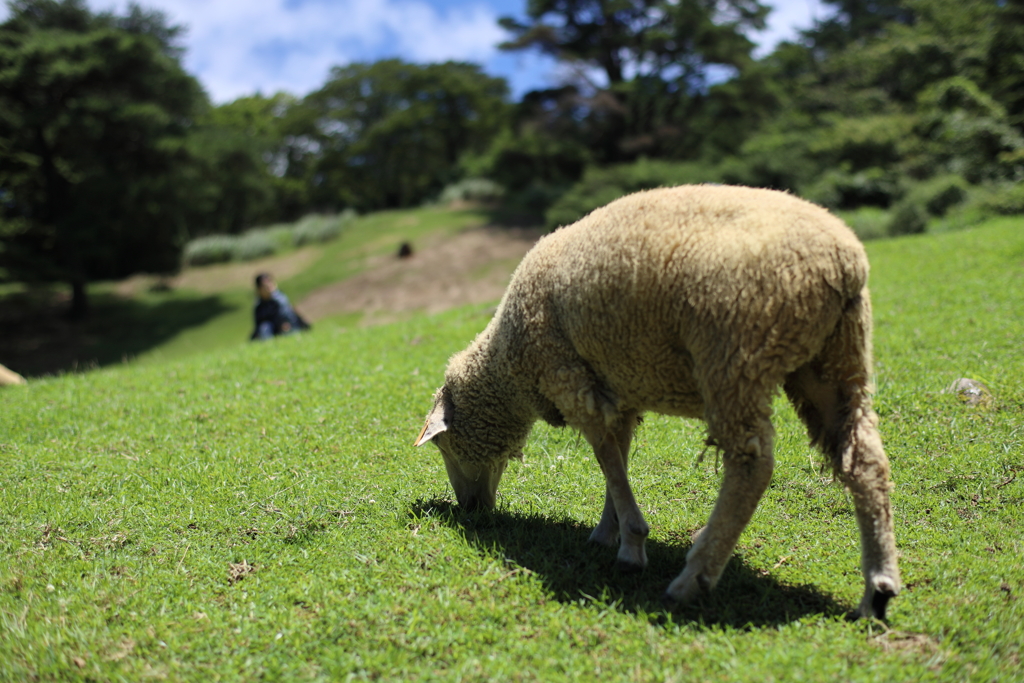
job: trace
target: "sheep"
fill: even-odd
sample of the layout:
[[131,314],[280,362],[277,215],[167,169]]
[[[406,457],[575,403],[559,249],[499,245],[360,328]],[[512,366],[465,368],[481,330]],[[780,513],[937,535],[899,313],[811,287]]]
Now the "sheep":
[[630,488],[627,471],[630,442],[643,411],[705,420],[709,444],[721,451],[724,471],[719,496],[708,521],[688,552],[684,569],[666,588],[669,604],[683,604],[713,589],[769,482],[773,471],[772,399],[781,385],[836,475],[852,494],[860,531],[865,589],[857,615],[884,618],[887,602],[901,590],[889,494],[890,472],[871,402],[871,315],[866,252],[851,230],[824,209],[782,192],[741,187],[701,185],[659,189],[628,195],[541,239],[518,266],[492,320],[468,347],[451,358],[416,446],[432,441],[438,446],[460,507],[494,508],[497,487],[510,458],[518,458],[536,419],[579,430],[592,447],[607,482],[603,513],[589,540],[612,548],[618,542],[617,564],[624,570],[641,570],[648,564],[644,546],[649,529]]
[[26,384],[26,381],[24,377],[0,364],[0,387]]

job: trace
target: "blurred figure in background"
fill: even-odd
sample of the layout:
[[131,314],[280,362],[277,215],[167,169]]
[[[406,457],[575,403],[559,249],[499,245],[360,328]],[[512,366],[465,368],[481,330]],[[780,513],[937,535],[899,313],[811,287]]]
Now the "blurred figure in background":
[[254,310],[255,327],[250,339],[259,340],[309,329],[311,326],[294,310],[286,296],[279,290],[275,281],[269,273],[259,273],[254,280],[258,296]]

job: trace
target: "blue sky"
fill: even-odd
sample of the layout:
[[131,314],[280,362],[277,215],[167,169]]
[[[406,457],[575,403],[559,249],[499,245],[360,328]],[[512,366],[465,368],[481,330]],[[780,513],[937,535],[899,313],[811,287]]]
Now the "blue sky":
[[[416,62],[460,60],[481,63],[487,73],[507,78],[515,97],[528,90],[554,84],[559,80],[558,68],[551,60],[532,53],[501,53],[495,46],[507,37],[496,21],[501,15],[521,16],[527,0],[138,0],[141,6],[163,10],[173,22],[187,26],[185,67],[199,79],[215,102],[222,103],[257,91],[267,95],[282,90],[302,96],[323,84],[332,65],[394,57]],[[766,49],[827,14],[820,0],[767,0],[774,8],[766,33],[752,37]],[[94,10],[124,9],[127,3],[122,0],[86,0]],[[8,14],[5,4],[0,7],[0,21]]]

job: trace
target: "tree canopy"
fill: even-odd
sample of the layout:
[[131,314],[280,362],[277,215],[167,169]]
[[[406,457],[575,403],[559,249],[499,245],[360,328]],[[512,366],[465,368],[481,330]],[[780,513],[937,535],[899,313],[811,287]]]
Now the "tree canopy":
[[394,59],[369,64],[357,63],[334,68],[325,86],[305,98],[308,147],[317,152],[312,191],[313,202],[354,207],[361,210],[411,206],[437,194],[445,184],[457,179],[459,160],[465,152],[482,150],[499,130],[506,116],[507,84],[502,80],[485,75],[476,64],[453,63],[418,65]]
[[126,15],[92,14],[80,0],[20,0],[11,4],[11,16],[0,28],[0,197],[4,226],[0,263],[11,279],[69,282],[74,293],[72,313],[80,316],[86,309],[85,284],[91,279],[123,276],[141,269],[167,271],[177,267],[177,252],[187,235],[186,214],[191,170],[185,136],[205,98],[197,81],[182,69],[174,42],[178,29],[168,25],[162,15],[132,6]]
[[586,142],[599,163],[626,160],[642,155],[677,155],[693,146],[689,123],[699,112],[710,81],[725,74],[742,74],[752,63],[753,43],[746,33],[764,27],[769,8],[755,0],[528,0],[526,24],[506,16],[498,22],[514,36],[500,46],[506,50],[538,49],[573,67],[589,92]]
[[834,209],[869,207],[892,213],[890,232],[913,232],[970,194],[1003,212],[1024,211],[1024,191],[1015,190],[1024,172],[1024,0],[826,0],[835,12],[762,58],[755,58],[751,32],[763,27],[769,9],[758,0],[526,0],[525,20],[502,18],[507,50],[539,50],[561,62],[563,82],[510,101],[507,83],[468,63],[414,64],[395,59],[335,66],[323,86],[307,94],[255,94],[212,107],[198,84],[181,66],[180,30],[161,14],[130,5],[123,14],[90,12],[83,0],[16,0],[0,30],[0,279],[70,283],[77,313],[85,309],[85,282],[136,272],[174,270],[186,239],[213,233],[232,233],[317,211],[373,210],[417,205],[440,195],[445,186],[466,178],[485,177],[505,187],[505,217],[563,223],[621,192],[675,182],[714,181],[787,189]]

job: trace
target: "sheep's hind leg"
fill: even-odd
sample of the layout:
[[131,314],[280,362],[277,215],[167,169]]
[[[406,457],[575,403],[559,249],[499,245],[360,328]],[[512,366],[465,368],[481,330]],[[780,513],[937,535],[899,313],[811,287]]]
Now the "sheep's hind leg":
[[727,449],[723,457],[724,474],[718,498],[708,523],[698,536],[688,554],[684,571],[667,587],[666,598],[680,602],[687,602],[713,589],[717,583],[734,549],[740,535],[748,523],[771,479],[774,464],[772,452],[773,430],[768,422],[757,435],[750,437],[742,447]]
[[[829,382],[824,379],[820,370],[805,365],[786,379],[785,389],[801,417],[807,425],[812,439],[828,457],[837,476],[848,489],[853,499],[860,533],[862,557],[861,561],[865,590],[857,615],[884,619],[888,601],[900,592],[900,582],[889,492],[891,486],[889,462],[882,445],[865,379],[846,382]],[[864,378],[867,371],[848,373],[857,378]]]
[[865,591],[858,611],[860,616],[872,616],[884,620],[888,601],[899,593],[900,582],[889,492],[890,487],[889,466],[876,425],[877,418],[869,408],[865,413],[857,416],[848,436],[845,449],[835,461],[838,476],[850,491],[854,502],[861,539],[862,559],[861,563],[865,584]]
[[[615,510],[615,505],[609,485],[606,482],[606,493],[604,506],[600,521],[591,534],[588,541],[594,543],[609,547],[613,547],[619,542],[619,520]],[[629,452],[637,418],[634,414],[624,416],[623,423],[624,427],[615,435],[624,470],[628,473],[628,466]]]
[[[626,468],[629,439],[623,440],[622,431],[616,434],[608,433],[594,437],[588,436],[606,479],[606,506],[602,519],[591,538],[597,542],[602,542],[594,537],[600,528],[606,539],[611,518],[607,504],[609,497],[612,503],[612,511],[618,520],[618,532],[620,543],[617,559],[618,568],[628,571],[634,571],[646,568],[647,558],[644,545],[649,532],[649,528],[637,504],[629,483]],[[623,421],[631,435],[635,420],[634,416]]]

